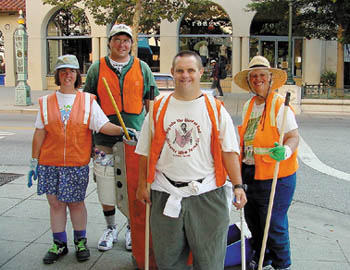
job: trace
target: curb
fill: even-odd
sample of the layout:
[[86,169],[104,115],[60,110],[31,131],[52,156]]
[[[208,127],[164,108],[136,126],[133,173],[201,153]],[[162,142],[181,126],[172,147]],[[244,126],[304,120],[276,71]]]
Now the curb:
[[12,113],[29,114],[37,114],[38,110],[39,109],[18,109],[11,108],[7,109],[0,109],[0,112],[3,113]]

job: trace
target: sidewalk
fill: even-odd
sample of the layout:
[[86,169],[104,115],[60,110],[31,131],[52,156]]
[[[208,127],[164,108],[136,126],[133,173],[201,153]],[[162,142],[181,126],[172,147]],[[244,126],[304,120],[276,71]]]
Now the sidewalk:
[[[91,178],[87,192],[86,203],[88,211],[88,224],[87,233],[91,256],[89,261],[82,263],[76,261],[72,239],[72,230],[71,223],[68,216],[67,227],[69,254],[53,265],[47,266],[42,263],[42,258],[51,245],[52,239],[49,222],[49,209],[45,196],[36,196],[36,183],[29,189],[26,185],[26,179],[27,167],[11,166],[0,166],[0,177],[8,177],[7,173],[17,174],[19,177],[15,180],[0,186],[0,270],[10,269],[17,270],[22,269],[26,270],[49,269],[101,269],[129,270],[134,269],[131,259],[131,253],[125,250],[124,245],[125,241],[124,237],[126,225],[126,219],[118,211],[117,220],[118,227],[121,231],[119,235],[119,240],[110,251],[100,252],[97,248],[97,242],[105,226],[100,205],[97,198],[96,185]],[[293,270],[350,270],[350,246],[349,219],[348,215],[298,201],[293,201],[289,214],[290,229]],[[8,112],[21,113],[36,113],[38,106],[38,97],[52,92],[50,91],[32,91],[32,106],[14,106],[14,88],[0,87],[0,113]],[[232,93],[224,96],[224,101],[232,115],[239,115],[242,104],[247,97],[240,93]],[[239,212],[232,209],[231,216],[232,223],[239,222]],[[239,267],[234,267],[230,270],[242,269]]]
[[0,112],[22,113],[35,113],[37,112],[39,107],[38,98],[45,95],[52,93],[53,91],[48,90],[44,91],[30,91],[31,96],[31,100],[33,104],[28,106],[16,106],[15,103],[15,88],[13,87],[8,87],[0,86]]

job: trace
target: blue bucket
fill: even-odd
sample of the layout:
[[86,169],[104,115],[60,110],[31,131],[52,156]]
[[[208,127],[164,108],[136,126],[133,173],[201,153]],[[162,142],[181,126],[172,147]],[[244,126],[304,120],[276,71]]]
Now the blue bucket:
[[[231,224],[233,225],[230,225],[228,233],[227,246],[225,261],[224,267],[230,267],[238,265],[242,264],[241,263],[241,233],[239,227],[235,224]],[[247,262],[248,262],[252,259],[253,253],[250,243],[248,238],[245,238],[246,261]]]

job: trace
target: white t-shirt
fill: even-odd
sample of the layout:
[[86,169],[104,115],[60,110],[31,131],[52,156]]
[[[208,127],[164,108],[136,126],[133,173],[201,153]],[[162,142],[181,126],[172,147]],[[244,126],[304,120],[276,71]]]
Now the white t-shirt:
[[[176,99],[172,96],[169,101],[168,107],[164,119],[164,128],[166,132],[166,139],[159,159],[156,166],[156,170],[161,172],[174,181],[188,182],[206,177],[211,174],[214,179],[214,164],[210,149],[211,143],[211,122],[207,110],[204,97],[199,98],[191,101],[181,101]],[[223,152],[235,152],[239,153],[239,146],[236,137],[234,126],[231,117],[222,105],[219,123],[219,137]],[[149,115],[147,115],[143,125],[135,152],[141,155],[148,156],[149,130]]]
[[[62,121],[66,125],[68,119],[76,96],[75,94],[64,94],[56,90],[56,94],[58,102],[59,109],[61,113]],[[94,131],[98,133],[102,126],[106,124],[109,120],[100,107],[96,101],[97,100],[93,100],[91,111],[91,116],[89,128]],[[37,115],[35,124],[35,128],[42,129],[44,128],[44,123],[43,125],[40,110]]]
[[[254,155],[253,146],[254,139],[260,119],[262,115],[265,105],[265,103],[257,105],[254,101],[254,103],[246,131],[244,135],[244,152],[243,163],[250,165],[255,165],[254,159]],[[298,128],[296,121],[295,116],[292,110],[288,106],[284,133],[287,133],[293,130]],[[282,126],[283,117],[284,109],[284,104],[282,104],[278,112],[276,119],[278,131],[281,132]],[[242,115],[242,123],[244,120],[244,115]]]
[[208,48],[207,46],[203,44],[203,45],[200,46],[199,50],[200,56],[202,56],[209,57]]
[[122,63],[120,62],[115,61],[109,57],[110,64],[117,70],[118,70],[119,73],[121,73],[124,66],[126,66],[128,64],[130,59],[127,61]]

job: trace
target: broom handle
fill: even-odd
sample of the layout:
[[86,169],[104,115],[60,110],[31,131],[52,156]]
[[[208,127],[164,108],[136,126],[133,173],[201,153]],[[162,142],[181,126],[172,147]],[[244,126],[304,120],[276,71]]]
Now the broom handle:
[[[153,117],[154,97],[154,86],[150,86],[150,94],[149,113],[148,111],[149,119],[149,148],[147,160],[147,175],[148,177],[149,170],[149,166],[151,147],[152,137]],[[150,204],[146,202],[146,210],[145,231],[145,270],[149,270],[149,248],[150,228]],[[149,195],[150,193],[150,183],[147,182],[147,189]]]
[[[271,217],[273,205],[275,193],[277,183],[279,168],[280,162],[276,162],[273,179],[272,183],[270,196],[269,201],[268,209],[265,226],[263,239],[262,244],[259,261],[258,268],[258,270],[262,270],[263,263],[266,247],[267,240]],[[279,140],[279,144],[283,146],[283,144],[285,125],[289,105],[290,97],[290,92],[286,93],[284,112],[283,113],[283,118],[280,137]]]
[[122,118],[119,110],[112,94],[107,81],[104,76],[103,78],[102,76],[102,80],[107,90],[107,92],[114,108],[120,124],[121,124],[122,127],[125,135],[127,139],[127,140],[131,140],[127,129]]
[[246,254],[245,249],[246,251],[245,242],[244,224],[244,208],[241,208],[240,211],[240,215],[241,233],[241,262],[242,270],[246,270]]

